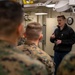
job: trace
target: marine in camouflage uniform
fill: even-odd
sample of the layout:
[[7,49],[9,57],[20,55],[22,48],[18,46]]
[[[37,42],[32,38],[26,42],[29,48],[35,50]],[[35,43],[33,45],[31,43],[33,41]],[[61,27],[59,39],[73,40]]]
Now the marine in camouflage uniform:
[[25,42],[25,45],[20,45],[22,46],[18,47],[20,49],[27,55],[33,58],[37,59],[43,63],[43,65],[44,63],[48,71],[49,75],[53,75],[54,71],[54,66],[53,61],[49,55],[38,47],[38,46],[33,43],[27,42]]
[[23,20],[23,11],[21,5],[17,2],[12,1],[8,0],[0,0],[0,75],[47,75],[47,72],[45,67],[44,64],[43,64],[37,60],[35,60],[31,58],[26,55],[21,51],[16,49],[15,46],[17,46],[18,39],[22,36],[24,32],[23,25],[21,24]]
[[16,49],[11,46],[13,45],[9,46],[9,43],[8,43],[4,41],[1,41],[0,39],[0,75],[47,75],[47,72],[44,65],[39,62],[40,61],[34,60],[32,59],[27,56],[18,50],[16,50]]
[[[43,64],[45,64],[46,67],[47,68],[48,72],[49,75],[53,75],[54,72],[54,63],[53,60],[51,58],[48,54],[39,48],[38,45],[37,46],[36,43],[28,40],[27,41],[26,40],[24,45],[18,46],[17,48],[21,49],[23,53],[24,52],[27,55],[31,57],[37,59],[42,62]],[[31,30],[29,32],[32,32],[33,29],[37,30],[38,28],[34,28],[34,26],[33,25],[35,25],[36,27],[38,27],[39,24],[35,22],[32,22],[32,23],[28,24],[28,26],[31,25],[29,29]],[[34,35],[35,31],[33,32]],[[37,25],[37,26],[36,25]],[[33,27],[32,26],[33,26]],[[32,28],[31,27],[32,27]],[[27,32],[27,31],[26,31]],[[37,35],[36,35],[37,36]]]
[[60,65],[57,71],[57,75],[75,75],[75,52],[73,52],[75,51],[71,52],[65,56]]

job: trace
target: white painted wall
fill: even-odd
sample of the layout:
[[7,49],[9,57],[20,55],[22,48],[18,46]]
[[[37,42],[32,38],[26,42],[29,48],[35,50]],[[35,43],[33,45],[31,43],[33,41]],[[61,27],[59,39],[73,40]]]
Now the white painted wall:
[[50,42],[50,37],[54,31],[57,26],[56,27],[57,23],[57,18],[47,18],[46,21],[46,50],[45,50],[48,54],[53,55],[54,53],[53,47],[55,45]]

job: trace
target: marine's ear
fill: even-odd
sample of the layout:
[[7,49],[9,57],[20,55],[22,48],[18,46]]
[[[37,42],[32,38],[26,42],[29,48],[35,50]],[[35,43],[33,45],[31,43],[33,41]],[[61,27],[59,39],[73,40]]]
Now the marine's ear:
[[27,36],[25,31],[24,34],[25,39]]
[[41,41],[43,37],[43,34],[40,34],[39,37],[39,41]]
[[24,34],[24,27],[21,23],[18,27],[18,34],[21,36],[25,35]]

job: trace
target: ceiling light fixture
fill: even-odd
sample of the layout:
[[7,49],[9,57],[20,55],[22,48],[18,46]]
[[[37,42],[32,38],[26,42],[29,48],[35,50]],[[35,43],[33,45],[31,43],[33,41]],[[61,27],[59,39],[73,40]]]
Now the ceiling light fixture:
[[35,13],[35,15],[47,15],[47,13]]

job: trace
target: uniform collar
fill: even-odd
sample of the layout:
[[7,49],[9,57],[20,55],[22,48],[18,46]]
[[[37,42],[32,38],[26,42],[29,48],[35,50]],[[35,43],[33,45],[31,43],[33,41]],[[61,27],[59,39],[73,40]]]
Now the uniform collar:
[[27,40],[25,41],[25,45],[33,45],[37,46],[35,43]]

